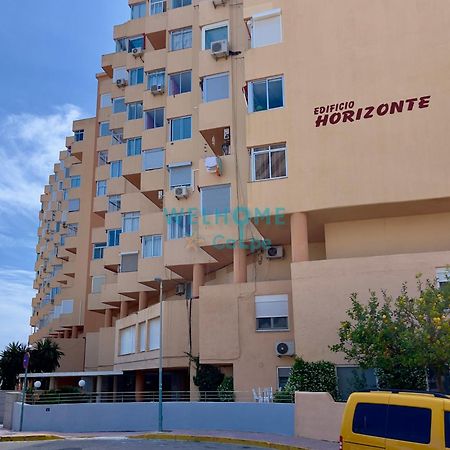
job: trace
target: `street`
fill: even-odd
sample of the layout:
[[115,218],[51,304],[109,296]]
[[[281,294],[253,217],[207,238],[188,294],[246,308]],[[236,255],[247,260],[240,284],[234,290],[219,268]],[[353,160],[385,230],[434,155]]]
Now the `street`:
[[144,440],[126,439],[75,439],[55,441],[33,442],[16,442],[0,443],[0,450],[19,450],[23,449],[38,450],[161,450],[204,450],[208,449],[231,450],[256,449],[258,447],[210,443],[171,441]]

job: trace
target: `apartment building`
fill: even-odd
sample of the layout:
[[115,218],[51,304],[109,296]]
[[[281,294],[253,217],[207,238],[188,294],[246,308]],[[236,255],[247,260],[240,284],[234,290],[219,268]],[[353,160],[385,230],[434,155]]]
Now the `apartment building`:
[[[447,175],[449,126],[448,29],[450,10],[444,0],[430,6],[418,0],[345,0],[341,2],[289,0],[130,0],[130,19],[114,28],[115,52],[102,56],[102,72],[98,74],[97,117],[77,122],[43,195],[35,288],[32,341],[50,335],[81,356],[74,359],[68,349],[63,366],[70,359],[73,371],[98,374],[96,387],[103,390],[156,391],[161,325],[163,330],[164,390],[175,391],[194,390],[187,352],[233,376],[236,391],[250,391],[256,387],[282,387],[296,353],[308,360],[326,359],[335,363],[341,384],[347,383],[352,367],[328,348],[336,342],[339,323],[345,318],[351,292],[359,292],[363,299],[369,289],[387,289],[395,296],[404,281],[413,285],[417,272],[431,278],[443,274],[450,261],[450,186]],[[161,284],[164,298],[161,324],[159,300]],[[72,210],[78,199],[80,211]]]

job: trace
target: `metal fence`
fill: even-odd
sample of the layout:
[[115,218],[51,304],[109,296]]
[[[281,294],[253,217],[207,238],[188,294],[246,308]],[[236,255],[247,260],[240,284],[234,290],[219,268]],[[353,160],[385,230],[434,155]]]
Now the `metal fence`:
[[[143,402],[159,402],[159,395],[158,391],[129,392],[77,392],[35,391],[27,394],[26,399],[26,403],[33,405],[60,404],[83,403],[120,403]],[[254,390],[252,391],[222,391],[204,392],[176,391],[164,391],[162,397],[164,402],[247,402],[270,403],[274,402],[281,403],[292,403],[294,400],[294,394],[280,393],[273,395],[267,394],[260,390]]]

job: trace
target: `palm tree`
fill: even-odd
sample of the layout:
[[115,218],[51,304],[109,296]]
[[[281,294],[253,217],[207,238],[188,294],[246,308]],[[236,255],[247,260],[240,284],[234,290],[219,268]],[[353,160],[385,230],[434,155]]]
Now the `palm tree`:
[[3,390],[13,390],[16,386],[19,373],[23,372],[23,360],[26,350],[26,346],[18,342],[12,342],[6,347],[4,351],[0,353],[0,388]]
[[30,365],[30,372],[37,373],[46,373],[53,372],[60,367],[60,360],[64,353],[60,349],[58,344],[50,339],[43,339],[35,344],[31,350]]

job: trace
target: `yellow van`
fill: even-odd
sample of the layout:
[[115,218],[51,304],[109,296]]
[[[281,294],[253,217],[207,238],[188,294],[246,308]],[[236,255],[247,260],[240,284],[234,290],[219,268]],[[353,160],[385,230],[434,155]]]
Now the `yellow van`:
[[343,416],[341,428],[340,445],[340,450],[369,450],[373,449],[400,450],[437,450],[450,449],[450,396],[439,394],[415,392],[382,391],[353,393],[349,398]]

